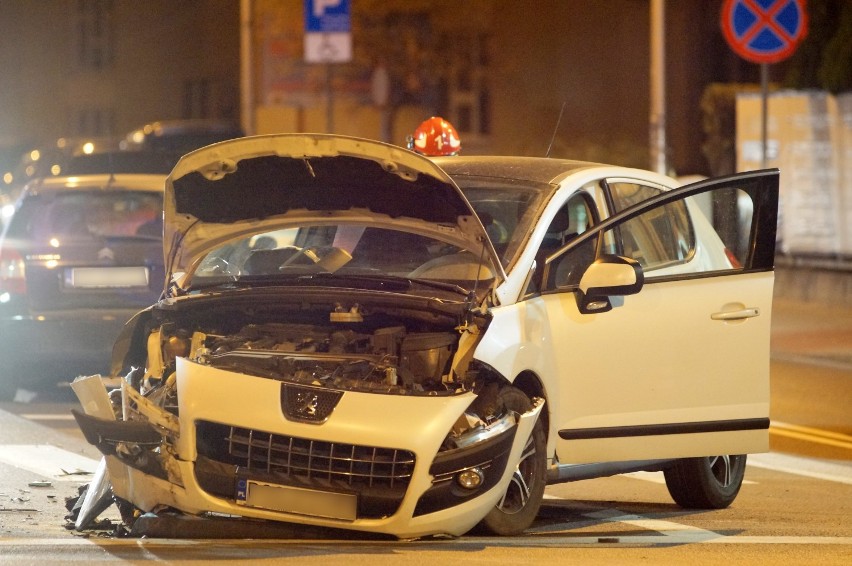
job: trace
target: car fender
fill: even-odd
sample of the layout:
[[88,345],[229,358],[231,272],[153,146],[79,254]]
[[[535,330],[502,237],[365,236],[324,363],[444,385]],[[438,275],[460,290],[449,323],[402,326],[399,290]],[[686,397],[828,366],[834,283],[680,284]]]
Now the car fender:
[[474,358],[490,367],[511,382],[522,372],[531,370],[538,375],[543,375],[546,369],[543,365],[547,357],[543,355],[547,340],[543,332],[546,328],[544,324],[538,323],[527,302],[521,302],[515,304],[492,308],[490,312],[492,319],[474,352]]

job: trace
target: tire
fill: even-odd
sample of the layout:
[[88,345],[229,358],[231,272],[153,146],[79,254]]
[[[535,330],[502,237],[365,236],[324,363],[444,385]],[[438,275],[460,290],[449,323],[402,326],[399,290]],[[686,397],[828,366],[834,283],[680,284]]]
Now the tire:
[[[535,425],[505,494],[498,503],[483,519],[476,530],[487,534],[506,536],[513,536],[521,533],[532,524],[537,515],[543,498],[546,481],[546,435],[540,418]],[[523,413],[530,410],[532,406],[530,399],[521,391],[514,387],[508,386],[501,389],[498,394],[499,403],[507,410]]]
[[678,460],[673,467],[664,470],[666,486],[673,500],[681,507],[692,509],[720,509],[728,507],[735,499],[742,485],[746,464],[747,455],[729,455]]

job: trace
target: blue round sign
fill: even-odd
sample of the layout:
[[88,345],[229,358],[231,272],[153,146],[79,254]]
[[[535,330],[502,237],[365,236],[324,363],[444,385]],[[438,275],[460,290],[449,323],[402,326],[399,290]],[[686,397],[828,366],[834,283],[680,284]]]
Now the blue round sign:
[[758,63],[774,63],[785,59],[791,55],[807,33],[807,16],[803,0],[725,0],[721,15],[721,25],[726,41],[737,54],[750,61]]

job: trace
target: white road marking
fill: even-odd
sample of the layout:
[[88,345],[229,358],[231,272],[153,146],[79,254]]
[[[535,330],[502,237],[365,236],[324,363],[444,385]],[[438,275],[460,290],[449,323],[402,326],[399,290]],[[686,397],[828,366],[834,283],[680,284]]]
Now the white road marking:
[[594,512],[584,513],[584,516],[595,519],[610,522],[626,523],[643,529],[655,531],[666,536],[671,532],[688,533],[696,538],[703,540],[718,537],[723,535],[695,527],[673,522],[650,518],[639,515],[625,513],[615,508],[609,508]]
[[[612,523],[625,523],[649,531],[654,531],[654,534],[621,535],[607,536],[573,536],[571,531],[555,531],[550,528],[537,534],[534,528],[530,532],[537,543],[564,546],[578,545],[637,546],[671,545],[676,544],[797,544],[820,545],[852,545],[852,537],[804,536],[730,536],[675,522],[651,518],[640,515],[625,513],[615,508],[608,508],[582,514],[586,518]],[[526,537],[522,539],[525,547],[530,539]]]
[[848,465],[832,463],[808,458],[797,457],[779,453],[767,453],[765,454],[751,454],[748,458],[748,466],[752,466],[786,473],[852,485],[852,463]]
[[62,414],[40,413],[27,413],[18,415],[23,418],[34,421],[71,421],[75,420],[73,414]]
[[0,462],[26,470],[51,479],[55,481],[75,481],[80,482],[89,479],[98,465],[98,461],[51,445],[0,445]]

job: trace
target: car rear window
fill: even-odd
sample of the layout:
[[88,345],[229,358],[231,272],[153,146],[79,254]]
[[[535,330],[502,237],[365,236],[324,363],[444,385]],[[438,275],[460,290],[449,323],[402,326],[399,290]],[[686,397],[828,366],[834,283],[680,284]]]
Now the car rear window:
[[24,239],[45,240],[59,236],[70,238],[137,236],[159,237],[162,233],[162,195],[154,192],[116,191],[106,191],[98,190],[34,195],[23,202],[21,207],[15,215],[9,228],[9,236]]

